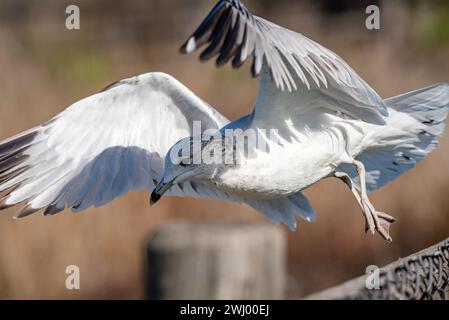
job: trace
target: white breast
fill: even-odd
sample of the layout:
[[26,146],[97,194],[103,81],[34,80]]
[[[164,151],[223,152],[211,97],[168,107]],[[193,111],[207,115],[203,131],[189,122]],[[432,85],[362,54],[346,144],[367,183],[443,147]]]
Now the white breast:
[[337,121],[328,121],[334,125],[321,130],[312,131],[305,133],[292,130],[289,141],[282,138],[282,133],[279,141],[275,142],[271,139],[268,144],[268,152],[257,152],[254,157],[244,157],[240,165],[226,170],[215,177],[215,186],[224,191],[253,198],[264,199],[276,198],[296,193],[306,188],[331,174],[340,163],[350,161],[359,151],[366,133],[359,125],[359,121],[347,121],[336,117]]

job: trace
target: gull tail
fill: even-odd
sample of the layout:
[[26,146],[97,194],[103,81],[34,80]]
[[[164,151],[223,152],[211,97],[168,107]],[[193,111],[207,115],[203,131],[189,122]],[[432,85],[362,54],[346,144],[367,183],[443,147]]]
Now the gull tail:
[[[386,126],[382,126],[373,136],[375,143],[355,158],[363,162],[366,169],[367,187],[368,191],[376,190],[409,170],[436,148],[438,143],[437,139],[443,134],[445,123],[449,110],[449,83],[441,83],[422,89],[391,98],[386,100],[390,113],[388,117]],[[344,168],[353,178],[357,176],[353,169],[345,166]]]

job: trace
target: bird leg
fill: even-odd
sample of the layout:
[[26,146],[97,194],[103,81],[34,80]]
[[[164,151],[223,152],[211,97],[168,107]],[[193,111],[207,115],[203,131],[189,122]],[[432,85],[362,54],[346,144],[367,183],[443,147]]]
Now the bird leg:
[[354,160],[354,165],[356,166],[360,179],[360,194],[355,186],[351,178],[345,172],[337,172],[333,175],[344,182],[349,187],[361,209],[365,218],[365,231],[369,231],[373,234],[377,231],[382,237],[384,239],[390,242],[393,240],[389,234],[389,227],[395,220],[393,217],[385,213],[376,211],[369,199],[367,195],[365,176],[365,169],[363,163]]
[[363,163],[354,159],[354,164],[356,167],[360,180],[361,201],[363,206],[369,211],[372,216],[374,223],[374,227],[370,224],[369,229],[373,234],[375,230],[385,239],[390,242],[392,241],[389,231],[390,226],[395,220],[395,218],[385,213],[376,211],[374,207],[371,203],[368,197],[366,187],[366,171]]
[[335,172],[334,175],[337,178],[341,180],[348,186],[355,198],[357,202],[360,207],[365,218],[365,231],[371,230],[374,231],[374,221],[371,214],[369,214],[369,212],[365,207],[357,190],[349,175],[343,172]]

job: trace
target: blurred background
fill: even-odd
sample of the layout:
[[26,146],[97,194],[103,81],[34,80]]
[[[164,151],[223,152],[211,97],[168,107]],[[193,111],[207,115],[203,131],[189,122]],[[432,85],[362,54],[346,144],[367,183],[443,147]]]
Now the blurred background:
[[[229,66],[217,70],[212,63],[200,64],[195,56],[180,56],[177,49],[213,5],[213,1],[193,0],[119,0],[111,1],[89,0],[1,0],[0,5],[0,140],[45,121],[72,103],[99,90],[116,80],[151,71],[161,71],[170,73],[232,120],[251,111],[259,84],[249,76],[248,70],[233,71]],[[144,297],[144,243],[156,226],[172,221],[187,220],[218,220],[265,221],[263,216],[246,206],[220,201],[166,198],[151,210],[148,204],[149,193],[145,191],[127,195],[104,207],[79,214],[64,213],[46,219],[37,214],[19,222],[11,219],[14,208],[0,214],[0,299],[69,298],[91,299],[110,298],[137,299]],[[377,236],[365,235],[362,216],[351,194],[341,182],[330,180],[321,182],[306,191],[318,214],[318,222],[311,224],[301,221],[296,232],[288,232],[288,297],[300,297],[363,274],[367,265],[382,265],[426,247],[449,236],[449,141],[447,137],[441,140],[440,147],[412,171],[371,195],[375,207],[394,216],[399,220],[392,227],[393,243],[387,244]],[[443,81],[449,81],[449,1],[354,1],[320,0],[308,1],[266,0],[248,1],[244,3],[254,13],[304,34],[338,53],[371,85],[385,98]],[[365,7],[370,4],[379,4],[381,11],[381,30],[365,29]],[[81,290],[70,291],[65,288],[65,267],[74,264],[81,269]],[[77,4],[81,11],[81,30],[67,30],[65,8],[71,4]]]

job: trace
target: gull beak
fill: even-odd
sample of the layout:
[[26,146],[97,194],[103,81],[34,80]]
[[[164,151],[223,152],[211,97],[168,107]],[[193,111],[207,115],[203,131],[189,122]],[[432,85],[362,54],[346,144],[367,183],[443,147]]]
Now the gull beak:
[[158,202],[163,195],[172,187],[174,183],[174,179],[167,183],[164,183],[163,178],[157,185],[151,194],[150,199],[150,206],[152,206],[157,202]]

